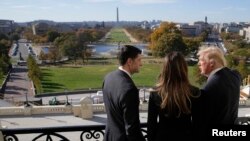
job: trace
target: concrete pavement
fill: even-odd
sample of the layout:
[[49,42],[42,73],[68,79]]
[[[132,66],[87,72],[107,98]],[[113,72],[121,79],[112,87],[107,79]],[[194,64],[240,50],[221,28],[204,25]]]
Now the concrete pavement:
[[4,99],[7,101],[11,101],[14,102],[16,98],[18,98],[25,97],[27,92],[27,96],[31,96],[35,95],[33,93],[32,84],[30,80],[28,79],[27,72],[28,71],[27,66],[14,66],[10,74],[10,77],[8,82],[7,83],[4,95]]

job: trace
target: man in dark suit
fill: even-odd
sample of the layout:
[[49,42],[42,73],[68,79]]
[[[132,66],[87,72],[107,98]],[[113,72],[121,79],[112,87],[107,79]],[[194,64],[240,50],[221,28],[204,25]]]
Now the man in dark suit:
[[208,77],[207,82],[201,90],[201,111],[202,115],[200,124],[203,130],[200,130],[202,135],[207,135],[211,136],[211,129],[217,127],[220,125],[225,125],[230,126],[234,124],[238,115],[239,100],[240,90],[241,78],[238,72],[232,70],[226,67],[226,61],[223,52],[217,47],[209,47],[205,48],[201,48],[198,53],[199,58],[199,62],[198,64],[202,75]]
[[137,88],[131,78],[132,74],[139,72],[139,68],[142,66],[141,59],[141,50],[133,46],[126,45],[121,48],[119,55],[119,61],[120,65],[119,69],[108,74],[105,78],[103,84],[103,92],[104,102],[106,110],[107,116],[107,122],[105,132],[105,137],[104,141],[145,141],[140,129],[139,110],[139,93]]

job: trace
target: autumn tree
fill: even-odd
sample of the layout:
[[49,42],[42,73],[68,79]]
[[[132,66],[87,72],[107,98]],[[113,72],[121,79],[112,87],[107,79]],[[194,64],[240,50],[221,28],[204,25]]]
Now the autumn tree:
[[28,76],[33,82],[36,89],[36,91],[40,93],[42,90],[41,82],[41,78],[42,76],[41,71],[34,58],[30,55],[29,54],[27,61],[28,72]]
[[186,54],[187,50],[187,48],[183,40],[181,32],[176,26],[174,23],[164,22],[163,22],[158,29],[155,30],[151,35],[151,43],[150,48],[155,56],[157,56],[164,57],[166,53],[168,53],[172,51],[178,51],[183,53]]

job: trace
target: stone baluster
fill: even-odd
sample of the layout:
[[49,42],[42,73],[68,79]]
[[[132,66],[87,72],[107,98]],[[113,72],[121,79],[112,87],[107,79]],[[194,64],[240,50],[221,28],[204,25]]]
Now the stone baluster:
[[81,109],[81,117],[84,119],[91,119],[93,116],[93,105],[92,100],[88,97],[84,97],[80,99]]

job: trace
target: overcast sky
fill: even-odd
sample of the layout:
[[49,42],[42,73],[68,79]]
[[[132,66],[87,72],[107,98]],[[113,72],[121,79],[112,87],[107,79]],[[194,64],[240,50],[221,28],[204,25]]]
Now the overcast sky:
[[250,22],[250,0],[0,0],[0,19],[14,20],[16,22],[25,22],[42,19],[47,20],[51,20],[59,22],[78,21],[116,21],[116,8],[119,7],[119,17],[121,21],[141,21],[146,20],[150,21],[154,20],[158,20],[190,23],[196,21],[204,21],[206,15],[208,18],[208,22],[220,22],[218,23],[227,22]]

